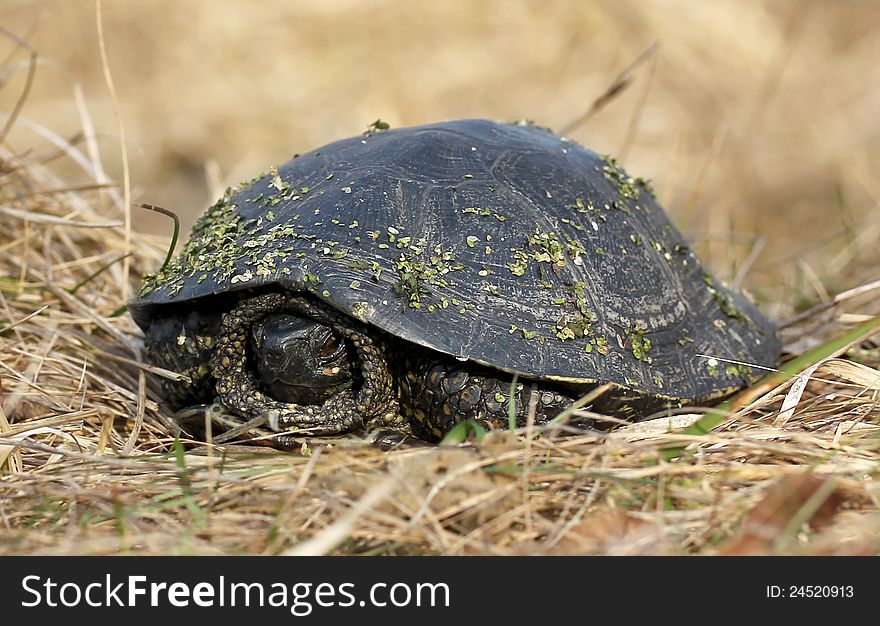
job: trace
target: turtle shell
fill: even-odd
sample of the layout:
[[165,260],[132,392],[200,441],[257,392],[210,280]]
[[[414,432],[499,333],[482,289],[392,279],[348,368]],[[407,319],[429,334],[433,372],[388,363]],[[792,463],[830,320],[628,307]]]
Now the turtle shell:
[[744,385],[759,373],[743,363],[772,367],[781,351],[773,326],[751,303],[710,276],[656,201],[648,184],[625,173],[617,163],[547,130],[527,124],[504,124],[483,120],[464,120],[370,133],[338,141],[297,157],[228,193],[196,223],[186,247],[163,271],[145,277],[142,293],[129,307],[136,321],[143,327],[169,304],[197,305],[218,294],[275,286],[309,292],[345,313],[403,339],[443,353],[535,379],[580,383],[605,381],[649,395],[693,401],[716,398]]

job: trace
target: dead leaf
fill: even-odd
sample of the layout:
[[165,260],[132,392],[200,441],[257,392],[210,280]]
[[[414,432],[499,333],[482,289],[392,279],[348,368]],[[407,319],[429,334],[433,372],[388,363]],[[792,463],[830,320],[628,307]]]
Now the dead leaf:
[[777,553],[780,541],[797,532],[804,523],[809,523],[812,528],[822,528],[830,522],[845,499],[845,495],[832,479],[821,478],[809,472],[785,476],[768,489],[763,499],[748,512],[744,520],[740,538],[720,551],[721,555],[752,555]]
[[660,524],[642,519],[622,511],[612,511],[599,513],[588,516],[570,530],[560,542],[551,550],[550,554],[561,555],[575,554],[580,555],[669,555],[676,554],[675,545],[664,528]]

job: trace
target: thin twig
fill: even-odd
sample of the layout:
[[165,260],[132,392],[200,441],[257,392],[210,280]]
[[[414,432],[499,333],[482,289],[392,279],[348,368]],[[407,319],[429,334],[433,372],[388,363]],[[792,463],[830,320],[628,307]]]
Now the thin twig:
[[584,113],[561,127],[559,131],[560,135],[569,135],[585,123],[607,105],[630,85],[633,79],[632,74],[636,68],[653,55],[658,45],[655,41],[638,55],[634,61],[618,74],[607,89],[594,99],[589,109]]
[[0,133],[0,145],[4,142],[9,131],[10,131],[26,101],[33,83],[37,65],[37,52],[25,41],[16,35],[4,28],[0,26],[0,34],[12,39],[18,46],[29,51],[30,57],[28,68],[28,72],[24,86],[15,104]]
[[[97,38],[105,81],[108,89],[118,127],[123,176],[124,254],[129,254],[131,250],[131,192],[130,175],[125,128],[122,119],[120,108],[109,65],[104,35],[102,15],[101,0],[95,0],[96,10]],[[123,260],[123,282],[121,288],[121,300],[128,301],[130,288],[129,284],[130,266],[130,259],[127,255]]]

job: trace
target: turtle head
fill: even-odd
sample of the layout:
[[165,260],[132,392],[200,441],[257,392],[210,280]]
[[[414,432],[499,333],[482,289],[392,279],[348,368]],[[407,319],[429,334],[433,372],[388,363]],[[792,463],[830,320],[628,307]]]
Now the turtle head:
[[347,342],[329,326],[310,319],[287,313],[274,313],[266,316],[251,327],[249,346],[256,373],[265,392],[279,401],[298,404],[319,404],[351,385],[352,369]]

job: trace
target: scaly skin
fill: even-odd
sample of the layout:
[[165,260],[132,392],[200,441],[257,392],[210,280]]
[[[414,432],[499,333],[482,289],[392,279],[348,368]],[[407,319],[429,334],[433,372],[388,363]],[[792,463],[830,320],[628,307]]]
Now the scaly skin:
[[[148,334],[148,347],[159,364],[190,375],[193,385],[170,384],[165,387],[167,401],[175,408],[201,403],[219,402],[243,422],[265,413],[276,430],[322,435],[356,431],[394,431],[405,437],[415,436],[426,441],[437,441],[457,423],[470,419],[491,428],[507,427],[511,375],[470,363],[464,363],[392,337],[359,322],[325,304],[297,294],[271,292],[242,299],[229,311],[222,314],[193,314],[172,316],[155,321]],[[268,314],[283,311],[301,315],[330,326],[354,348],[358,358],[359,383],[318,405],[301,405],[277,401],[263,392],[248,362],[248,332],[252,325]],[[535,416],[536,424],[545,423],[572,403],[576,396],[525,380],[518,383],[513,398],[519,427],[525,424],[533,385],[538,394]],[[293,442],[294,435],[281,434],[276,443],[283,447]]]
[[[427,441],[437,441],[457,423],[467,420],[474,421],[490,428],[507,428],[509,419],[509,407],[512,376],[491,369],[440,357],[434,353],[413,350],[405,356],[398,373],[402,412],[418,437]],[[535,410],[535,424],[544,424],[569,406],[576,399],[543,385],[535,384],[537,399]],[[513,396],[517,427],[526,424],[533,383],[527,380],[517,383]]]
[[145,337],[147,350],[153,362],[162,367],[189,377],[190,383],[183,383],[165,378],[159,380],[166,402],[174,409],[212,402],[214,395],[214,383],[210,363],[210,357],[215,348],[220,326],[220,315],[195,311],[169,315],[153,320]]

